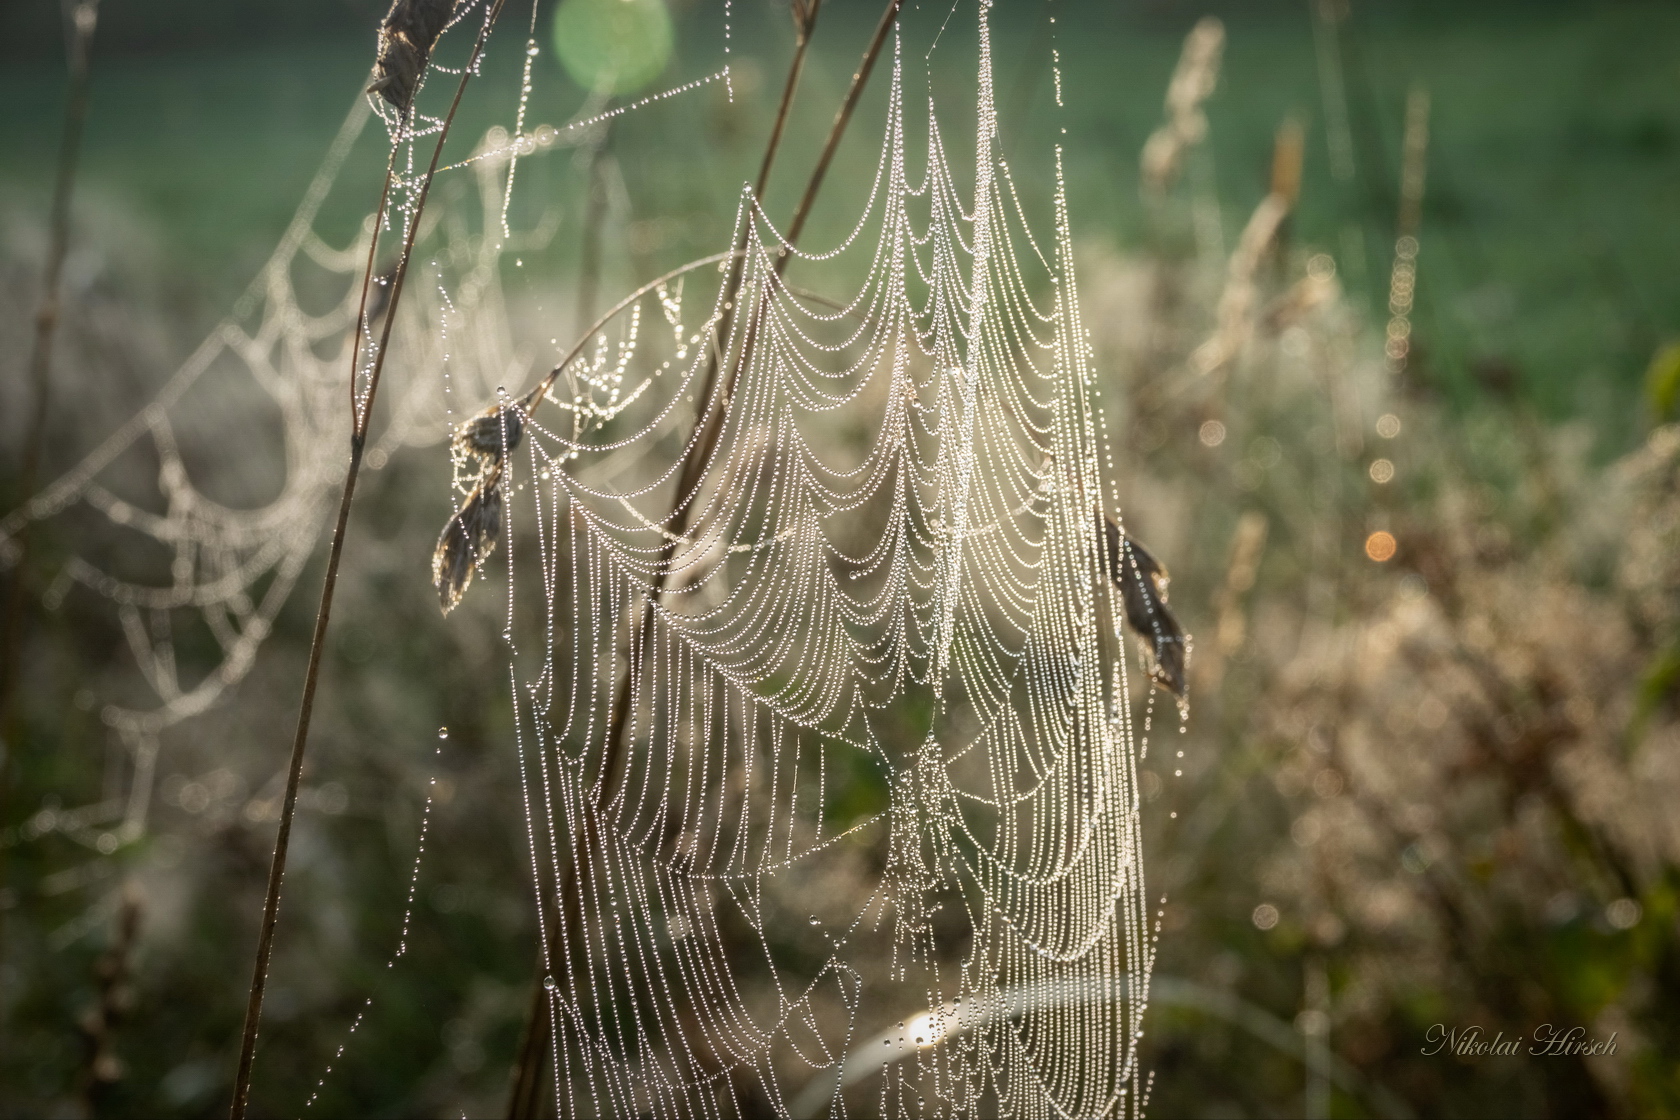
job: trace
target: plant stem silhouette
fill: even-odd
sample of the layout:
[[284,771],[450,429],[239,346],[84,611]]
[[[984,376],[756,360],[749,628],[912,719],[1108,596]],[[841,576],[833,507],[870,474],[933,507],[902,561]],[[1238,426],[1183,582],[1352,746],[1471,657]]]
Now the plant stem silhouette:
[[[36,312],[29,371],[33,401],[18,478],[17,496],[24,501],[33,494],[38,476],[50,398],[50,378],[53,344],[61,312],[60,295],[63,267],[68,250],[70,208],[88,102],[91,42],[97,23],[98,0],[82,0],[71,11],[67,95],[51,210],[49,240],[41,297]],[[27,521],[20,527],[0,625],[0,823],[9,817],[12,761],[18,750],[17,715],[14,705],[24,631],[23,620],[31,545],[31,525]],[[8,853],[0,853],[0,887],[7,881]]]
[[349,463],[336,519],[320,601],[313,632],[279,828],[273,854],[254,970],[245,1018],[235,1090],[230,1112],[232,1120],[242,1120],[247,1108],[257,1035],[278,914],[279,900],[323,650],[350,511],[382,370],[422,214],[444,145],[467,84],[474,72],[504,0],[492,0],[438,136],[411,214],[383,318],[383,326],[364,394],[359,400],[356,392],[368,298],[380,229],[389,203],[398,145],[392,146],[370,242],[351,357],[349,388],[352,421]]
[[[83,0],[72,9],[68,65],[68,89],[53,193],[42,291],[35,315],[28,377],[33,398],[18,478],[18,497],[27,500],[36,488],[49,405],[53,346],[62,309],[60,299],[63,268],[68,251],[70,209],[88,103],[91,41],[97,24],[98,0]],[[17,533],[17,549],[6,594],[4,619],[0,624],[0,734],[6,742],[0,753],[0,807],[8,801],[10,765],[16,749],[14,698],[24,629],[22,624],[32,533],[27,521]]]

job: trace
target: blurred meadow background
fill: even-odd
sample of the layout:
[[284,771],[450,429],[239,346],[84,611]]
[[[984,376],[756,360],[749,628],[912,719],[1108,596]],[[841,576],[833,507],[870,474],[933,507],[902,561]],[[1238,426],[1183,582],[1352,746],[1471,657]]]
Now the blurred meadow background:
[[[1680,416],[1680,8],[1630,2],[1002,0],[994,12],[1001,142],[1035,218],[1048,213],[1049,152],[1063,142],[1074,238],[1127,525],[1172,570],[1172,604],[1196,639],[1183,762],[1156,753],[1143,776],[1149,888],[1166,899],[1146,1053],[1158,1116],[1662,1116],[1680,1113]],[[396,450],[362,481],[334,617],[257,1069],[255,1111],[296,1113],[347,1039],[314,1110],[327,1115],[501,1115],[532,981],[537,934],[498,621],[489,602],[440,618],[426,565],[448,505],[449,454],[439,443]],[[87,526],[44,521],[22,574],[21,643],[0,794],[0,1115],[218,1115],[225,1108],[321,559],[306,567],[249,674],[206,712],[164,733],[144,833],[118,833],[136,762],[99,713],[140,697],[118,612],[92,595],[45,595],[70,557],[106,546]],[[40,479],[55,479],[140,408],[232,307],[279,241],[369,69],[378,0],[303,0],[283,7],[105,0],[99,17]],[[711,84],[528,160],[511,216],[552,236],[500,261],[514,335],[563,343],[623,291],[727,244],[740,183],[755,174],[791,44],[785,3],[735,3],[733,103]],[[31,394],[27,372],[65,94],[64,15],[50,0],[16,0],[0,16],[0,515],[18,507]],[[283,433],[253,392],[209,391],[181,439],[195,481],[229,505],[266,503],[282,488]],[[877,15],[877,4],[827,0],[765,209],[788,214]],[[819,248],[844,235],[869,188],[885,94],[879,75],[861,105],[803,244]],[[1143,156],[1195,27],[1221,38],[1205,131],[1164,164]],[[1549,1024],[1618,1040],[1613,1056],[1467,1057],[1423,1053],[1434,1024],[1516,1036]],[[512,118],[522,29],[509,20],[456,125],[463,149]],[[366,214],[385,150],[372,128],[352,150],[315,226],[340,245]],[[721,4],[672,0],[676,49],[653,91],[719,68]],[[590,100],[548,50],[551,5],[541,4],[530,118],[561,125]],[[972,22],[954,20],[932,66],[956,121],[972,93]],[[427,793],[433,797],[406,956],[385,967],[401,930]],[[1067,135],[1051,137],[1050,16],[1056,16]],[[937,24],[945,5],[923,0],[905,15]]]

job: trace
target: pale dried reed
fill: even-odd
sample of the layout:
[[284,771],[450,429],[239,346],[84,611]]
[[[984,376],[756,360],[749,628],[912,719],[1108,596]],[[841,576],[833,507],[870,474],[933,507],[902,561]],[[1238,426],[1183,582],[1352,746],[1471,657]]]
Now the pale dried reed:
[[1146,195],[1158,196],[1164,193],[1177,177],[1187,151],[1203,139],[1207,131],[1207,120],[1201,105],[1214,91],[1217,86],[1225,35],[1223,23],[1215,17],[1207,16],[1198,21],[1186,38],[1165,98],[1165,120],[1147,140],[1141,154],[1141,184]]

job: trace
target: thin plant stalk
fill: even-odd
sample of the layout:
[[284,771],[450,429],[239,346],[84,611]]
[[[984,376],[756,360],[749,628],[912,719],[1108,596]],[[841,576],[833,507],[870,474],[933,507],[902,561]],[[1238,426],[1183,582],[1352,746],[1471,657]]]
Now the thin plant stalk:
[[134,1014],[132,983],[134,968],[134,954],[142,911],[140,894],[130,883],[122,888],[111,943],[94,965],[94,978],[98,994],[95,1005],[77,1021],[86,1050],[87,1064],[81,1087],[82,1103],[87,1116],[106,1115],[114,1087],[124,1076],[124,1065],[116,1051],[116,1039],[121,1027]]
[[[61,313],[60,290],[69,241],[70,209],[88,103],[91,41],[97,24],[98,0],[82,0],[73,8],[68,63],[68,88],[51,209],[49,241],[41,297],[36,312],[28,374],[34,398],[20,466],[17,494],[26,500],[36,488],[50,398],[50,376],[54,338]],[[5,596],[4,616],[0,621],[0,815],[10,803],[12,760],[17,751],[15,696],[24,632],[23,620],[31,545],[31,522],[26,520],[18,532],[16,553]],[[9,858],[0,853],[0,886],[5,882]]]
[[725,251],[690,261],[643,285],[624,297],[596,319],[535,387],[517,400],[517,407],[528,416],[542,401],[551,390],[569,364],[579,356],[587,343],[619,314],[644,297],[672,280],[703,267],[720,263],[742,255],[742,251]]
[[[899,10],[901,0],[889,0],[828,133],[828,137],[784,238],[791,247],[802,231],[834,155]],[[507,1113],[509,1120],[525,1120],[538,1116],[542,1072],[551,1052],[553,1040],[552,1006],[541,975],[533,992]],[[704,428],[699,439],[692,443],[679,472],[673,512],[678,526],[673,535],[682,536],[692,504],[683,505],[683,497],[693,488],[722,431],[722,411],[703,411],[697,423]],[[794,55],[755,188],[755,199],[763,198],[821,0],[815,0],[802,21]],[[631,701],[631,674],[627,671],[615,698],[603,767],[601,799],[610,801],[620,768]],[[731,254],[734,258],[722,302],[726,309],[717,334],[726,338],[741,283],[748,227]],[[665,590],[665,576],[659,575],[644,600],[631,649],[645,648],[653,630],[653,604]],[[714,346],[700,399],[702,410],[707,410],[720,363]],[[579,871],[574,863],[568,863],[556,901],[557,908],[563,907]],[[723,398],[730,396],[740,357],[729,369]],[[778,273],[785,269],[790,256],[784,252],[775,263]],[[554,959],[553,945],[545,947],[544,959]],[[675,544],[668,539],[664,551],[667,556]]]
[[[796,243],[810,214],[829,167],[888,35],[897,19],[902,0],[888,0],[833,123],[803,195],[784,235],[789,244]],[[777,261],[778,274],[784,270],[791,255],[783,254]]]
[[[50,378],[54,343],[60,318],[63,267],[68,252],[71,204],[89,98],[90,49],[97,22],[98,0],[83,0],[72,10],[68,65],[68,88],[53,194],[42,293],[35,313],[33,338],[28,370],[33,399],[19,472],[18,495],[25,499],[33,493],[39,471],[50,399]],[[13,705],[23,632],[22,618],[31,544],[31,523],[26,520],[17,533],[18,549],[7,591],[5,615],[0,634],[0,733],[8,739],[0,759],[0,804],[4,804],[12,754]]]
[[459,80],[411,213],[384,316],[384,323],[363,397],[355,394],[367,305],[379,230],[388,206],[394,171],[395,145],[388,164],[365,267],[350,368],[351,437],[350,458],[337,515],[312,639],[289,768],[287,784],[269,877],[258,946],[245,1019],[234,1095],[230,1111],[231,1120],[242,1120],[247,1109],[261,1009],[271,957],[281,891],[321,661],[351,506],[384,362],[420,222],[447,135],[504,0],[493,0]]

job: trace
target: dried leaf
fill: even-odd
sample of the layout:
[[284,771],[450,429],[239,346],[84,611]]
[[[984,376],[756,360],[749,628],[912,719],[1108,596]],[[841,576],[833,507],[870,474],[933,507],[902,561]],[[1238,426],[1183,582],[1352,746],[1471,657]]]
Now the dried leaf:
[[518,446],[523,434],[523,417],[518,408],[494,405],[462,425],[457,432],[455,442],[457,448],[467,453],[491,460],[499,460]]
[[499,476],[474,489],[462,507],[448,522],[440,535],[432,561],[433,582],[438,592],[443,613],[447,615],[461,600],[476,568],[493,552],[501,531],[502,499]]
[[1110,577],[1120,592],[1127,622],[1142,644],[1154,683],[1182,699],[1185,694],[1185,672],[1187,661],[1187,636],[1167,603],[1169,574],[1147,549],[1124,533],[1112,519],[1105,518],[1103,524]]

